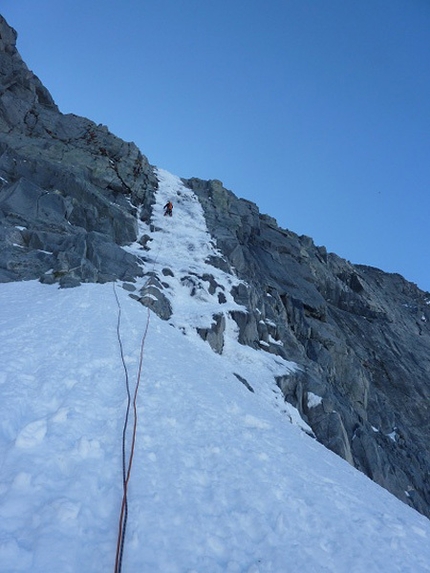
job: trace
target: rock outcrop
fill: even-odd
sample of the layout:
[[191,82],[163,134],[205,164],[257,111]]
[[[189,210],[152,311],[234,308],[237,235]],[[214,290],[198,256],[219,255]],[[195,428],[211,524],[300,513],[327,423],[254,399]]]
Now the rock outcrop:
[[59,281],[62,286],[72,286],[82,281],[107,281],[118,277],[129,280],[141,273],[139,261],[118,246],[136,240],[137,232],[136,205],[142,206],[142,217],[148,216],[157,182],[151,166],[133,143],[126,143],[109,132],[106,127],[72,114],[64,115],[58,109],[48,91],[23,62],[16,48],[16,33],[0,16],[0,281],[39,278],[46,282]]
[[193,179],[185,181],[197,194],[204,209],[209,229],[231,267],[248,286],[242,285],[233,293],[237,302],[246,306],[249,312],[233,314],[239,328],[239,341],[280,355],[302,365],[302,371],[277,379],[287,401],[296,406],[321,442],[392,493],[424,514],[430,517],[430,415],[430,295],[397,274],[389,274],[371,267],[354,265],[315,245],[311,239],[280,228],[273,218],[260,214],[255,204],[237,197],[223,187],[221,182]]
[[[234,299],[247,310],[230,313],[238,327],[240,342],[299,363],[302,370],[276,380],[287,401],[296,406],[318,440],[408,504],[430,517],[430,354],[430,296],[401,277],[368,267],[354,265],[315,245],[311,239],[280,228],[273,218],[260,214],[256,204],[236,197],[219,182],[190,179],[185,182],[197,195],[204,209],[208,227],[223,255],[207,262],[227,272],[235,272],[244,282],[233,288]],[[152,167],[133,143],[126,143],[89,119],[60,113],[48,91],[22,61],[16,49],[16,34],[0,16],[0,282],[35,279],[68,287],[84,281],[101,282],[117,279],[125,280],[132,296],[168,320],[173,310],[163,291],[163,276],[152,276],[138,292],[132,282],[143,273],[139,258],[120,247],[139,239],[144,253],[149,236],[137,237],[138,216],[149,222],[157,181]],[[221,308],[226,296],[219,292],[220,313],[214,315],[213,326],[198,331],[217,353],[222,353],[225,322]],[[215,291],[212,276],[199,277]],[[252,393],[253,389],[240,375],[236,376]]]

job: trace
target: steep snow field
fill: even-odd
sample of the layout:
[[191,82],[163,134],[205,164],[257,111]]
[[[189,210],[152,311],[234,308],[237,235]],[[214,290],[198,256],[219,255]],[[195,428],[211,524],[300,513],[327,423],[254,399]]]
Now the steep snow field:
[[[227,319],[225,351],[218,356],[195,332],[195,326],[210,326],[212,313],[238,308],[228,291],[238,279],[204,263],[208,255],[218,255],[208,234],[199,203],[191,192],[182,187],[180,180],[162,171],[152,230],[142,224],[142,231],[152,237],[149,253],[136,244],[127,248],[145,257],[145,270],[158,273],[167,266],[173,273],[163,277],[174,314],[168,323],[150,312],[148,333],[144,343],[141,383],[138,396],[138,432],[128,496],[129,512],[122,573],[288,573],[292,572],[379,573],[415,573],[430,571],[430,522],[382,489],[308,436],[294,409],[284,403],[273,377],[298,367],[272,355],[238,345],[233,321]],[[149,311],[130,297],[120,284],[86,285],[66,290],[33,282],[0,284],[0,573],[113,572],[122,492],[122,434],[126,404],[125,378],[117,335],[118,313],[117,294],[121,309],[120,332],[132,390],[137,380],[141,343]],[[211,293],[206,282],[196,278],[209,271],[221,286]],[[162,216],[162,205],[170,198],[175,204],[173,218]],[[251,392],[234,374],[244,377],[255,391]],[[225,304],[218,301],[219,288],[223,291]]]

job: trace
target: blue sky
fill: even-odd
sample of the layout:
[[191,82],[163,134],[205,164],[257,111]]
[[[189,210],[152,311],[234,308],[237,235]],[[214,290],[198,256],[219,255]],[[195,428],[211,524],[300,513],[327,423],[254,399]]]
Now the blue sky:
[[376,266],[388,272],[397,272],[430,292],[429,242],[430,238],[430,3],[426,0],[212,0],[91,0],[19,0],[3,0],[1,12],[19,34],[18,48],[24,60],[49,89],[62,112],[80,114],[109,127],[117,136],[136,143],[151,163],[184,177],[218,178],[237,195],[256,202],[262,212],[275,216],[281,226],[312,237],[314,241],[352,262]]

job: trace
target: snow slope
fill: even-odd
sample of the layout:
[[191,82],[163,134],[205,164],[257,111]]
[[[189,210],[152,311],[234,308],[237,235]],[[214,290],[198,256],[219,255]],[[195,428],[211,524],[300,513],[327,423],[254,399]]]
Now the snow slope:
[[[138,433],[128,496],[129,512],[122,573],[201,573],[430,572],[430,522],[386,492],[310,437],[293,409],[284,403],[273,377],[298,367],[275,356],[238,345],[233,321],[227,319],[225,351],[219,356],[195,332],[195,326],[209,326],[213,312],[221,310],[217,292],[209,292],[208,283],[196,278],[209,271],[225,294],[224,312],[238,307],[228,291],[238,279],[206,264],[207,255],[217,256],[196,197],[174,177],[162,171],[152,230],[142,224],[142,231],[152,236],[149,253],[136,244],[128,248],[141,255],[146,271],[159,273],[168,266],[173,275],[163,276],[174,314],[168,323],[150,312],[148,333],[143,347],[143,367],[138,399]],[[122,463],[121,442],[126,402],[125,380],[117,335],[118,313],[117,294],[121,309],[120,332],[131,385],[136,384],[142,338],[149,311],[131,298],[120,284],[87,285],[65,290],[35,282],[0,284],[0,573],[103,572],[114,570],[118,523],[122,494]],[[175,204],[173,218],[163,218],[161,206],[170,198]],[[255,391],[251,392],[234,374],[244,377]]]

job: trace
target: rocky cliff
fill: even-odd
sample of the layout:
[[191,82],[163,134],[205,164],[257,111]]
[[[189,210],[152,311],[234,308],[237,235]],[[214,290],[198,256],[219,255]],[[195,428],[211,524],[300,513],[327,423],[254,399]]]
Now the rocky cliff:
[[[185,180],[186,185],[196,193],[203,207],[209,230],[224,256],[211,262],[242,278],[245,283],[233,289],[234,300],[246,306],[247,312],[233,312],[241,343],[281,355],[302,365],[299,372],[276,380],[287,400],[298,408],[319,441],[420,512],[430,517],[430,446],[429,442],[430,366],[430,296],[402,278],[377,269],[352,264],[314,245],[311,239],[280,228],[272,217],[260,214],[256,205],[238,198],[218,181]],[[140,259],[120,247],[138,239],[138,217],[148,222],[158,182],[152,167],[134,144],[124,142],[88,119],[61,113],[39,79],[25,66],[16,49],[16,34],[0,16],[0,281],[36,279],[66,287],[85,281],[103,282],[118,279],[130,282],[144,273]],[[210,333],[201,331],[216,352],[222,352],[223,323],[221,310]],[[163,276],[151,278],[162,289]]]
[[81,281],[106,281],[118,277],[126,278],[139,273],[138,261],[118,247],[137,238],[136,205],[144,206],[141,217],[148,216],[156,181],[151,166],[133,143],[126,143],[109,132],[107,128],[81,117],[61,114],[49,93],[36,76],[27,68],[16,49],[16,33],[0,16],[0,239],[0,281],[39,278],[44,282],[59,281],[64,286],[77,284]]
[[256,205],[236,197],[217,181],[205,182],[193,178],[186,183],[197,193],[204,208],[209,229],[230,265],[247,284],[234,292],[236,300],[247,307],[249,312],[235,315],[242,342],[281,355],[302,365],[302,372],[277,380],[287,401],[297,407],[320,441],[388,490],[426,515],[430,517],[430,491],[429,482],[430,458],[429,436],[430,428],[430,296],[397,274],[389,274],[375,268],[354,265],[314,245],[310,238],[279,228],[273,218],[260,214]]

